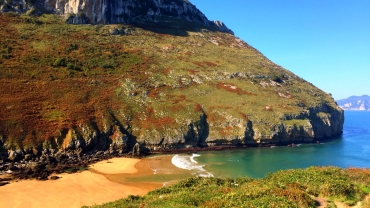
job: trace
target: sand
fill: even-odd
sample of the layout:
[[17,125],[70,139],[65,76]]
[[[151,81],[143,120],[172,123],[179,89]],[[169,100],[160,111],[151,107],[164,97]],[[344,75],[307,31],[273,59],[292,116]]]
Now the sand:
[[113,176],[116,174],[131,176],[138,174],[142,175],[149,174],[154,174],[152,170],[147,166],[148,162],[139,159],[123,158],[116,158],[104,161],[91,165],[89,170],[73,174],[60,174],[60,179],[53,181],[22,180],[18,182],[11,182],[10,184],[0,187],[0,207],[45,207],[43,208],[51,207],[55,208],[60,207],[80,207],[84,205],[89,205],[100,204],[126,197],[129,195],[144,195],[153,190],[162,186],[162,183],[126,183],[110,179],[106,176]]
[[140,163],[140,159],[124,158],[113,158],[106,161],[102,161],[89,166],[98,172],[105,174],[122,174],[126,173],[130,174],[138,172],[138,170],[135,166],[139,161]]

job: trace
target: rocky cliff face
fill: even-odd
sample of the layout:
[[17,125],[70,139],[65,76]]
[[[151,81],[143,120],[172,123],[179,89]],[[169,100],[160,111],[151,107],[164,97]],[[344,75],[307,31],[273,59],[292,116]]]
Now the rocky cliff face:
[[370,96],[366,95],[362,95],[364,96],[352,96],[346,99],[338,100],[337,102],[340,107],[344,110],[353,110],[366,111],[370,111]]
[[232,34],[234,33],[223,23],[219,21],[209,21],[206,16],[187,0],[108,0],[33,0],[29,1],[21,0],[14,0],[12,1],[3,1],[0,5],[0,11],[14,11],[19,13],[44,11],[45,10],[57,14],[66,16],[67,22],[73,24],[85,24],[89,23],[96,24],[105,24],[128,23],[134,24],[149,23],[154,24],[159,21],[163,21],[163,18],[172,18],[184,20],[201,24],[211,29]]
[[[322,139],[340,135],[343,129],[344,115],[342,110],[325,105],[306,110],[299,114],[295,115],[287,114],[283,119],[287,119],[277,123],[270,123],[266,126],[262,127],[258,125],[254,125],[252,121],[246,121],[242,119],[230,116],[223,122],[217,122],[207,121],[207,114],[199,114],[199,119],[185,123],[181,127],[173,128],[169,127],[164,131],[161,132],[155,129],[151,130],[139,135],[133,134],[125,129],[133,127],[124,126],[117,120],[112,121],[115,124],[105,124],[106,129],[97,129],[92,125],[83,125],[70,129],[62,130],[58,136],[44,142],[41,147],[26,149],[18,149],[19,155],[32,154],[38,155],[44,152],[72,152],[82,153],[91,152],[106,151],[112,154],[117,153],[145,154],[151,151],[161,151],[202,147],[227,146],[251,146],[285,144],[319,141]],[[220,134],[219,129],[226,126],[234,130],[230,135],[224,135]],[[5,139],[1,138],[0,142],[4,140],[4,148],[11,149],[11,143],[7,143]],[[18,159],[9,155],[9,159]]]

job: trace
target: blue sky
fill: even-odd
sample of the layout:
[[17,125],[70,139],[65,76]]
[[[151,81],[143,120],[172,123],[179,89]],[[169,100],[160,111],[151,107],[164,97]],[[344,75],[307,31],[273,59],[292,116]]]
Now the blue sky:
[[346,98],[353,95],[370,94],[370,0],[249,0],[189,0],[211,20],[221,20],[239,37],[257,49],[273,62],[287,69],[325,91],[332,94],[336,100]]

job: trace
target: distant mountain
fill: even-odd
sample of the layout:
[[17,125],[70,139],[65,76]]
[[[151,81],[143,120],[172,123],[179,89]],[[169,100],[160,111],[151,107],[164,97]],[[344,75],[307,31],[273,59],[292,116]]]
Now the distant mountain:
[[359,110],[366,111],[370,110],[370,96],[366,95],[361,95],[363,96],[352,96],[346,99],[338,100],[337,103],[343,110]]

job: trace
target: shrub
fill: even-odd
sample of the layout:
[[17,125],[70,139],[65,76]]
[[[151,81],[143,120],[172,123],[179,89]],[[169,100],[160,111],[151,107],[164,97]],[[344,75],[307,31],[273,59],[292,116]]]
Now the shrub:
[[67,64],[67,69],[71,70],[75,70],[79,71],[81,69],[79,67],[74,64],[70,63]]
[[53,65],[57,67],[62,66],[67,66],[66,59],[64,58],[59,58],[55,60]]
[[100,65],[100,66],[105,69],[113,69],[117,67],[119,65],[114,61],[107,61],[103,63]]

